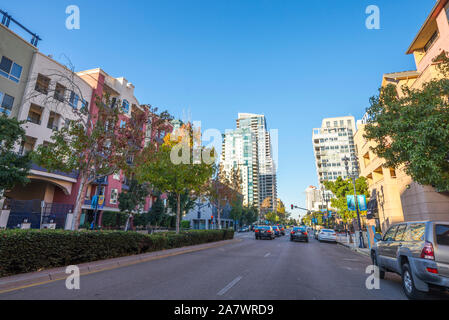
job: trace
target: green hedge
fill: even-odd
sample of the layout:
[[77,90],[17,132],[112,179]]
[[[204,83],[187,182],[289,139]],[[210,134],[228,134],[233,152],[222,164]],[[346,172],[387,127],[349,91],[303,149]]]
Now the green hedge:
[[142,234],[134,232],[112,231],[83,231],[43,230],[8,230],[0,231],[0,277],[51,268],[77,264],[99,260],[138,254],[155,251],[224,240],[232,239],[235,231],[229,230],[194,230],[183,232],[179,234],[169,232],[155,235]]

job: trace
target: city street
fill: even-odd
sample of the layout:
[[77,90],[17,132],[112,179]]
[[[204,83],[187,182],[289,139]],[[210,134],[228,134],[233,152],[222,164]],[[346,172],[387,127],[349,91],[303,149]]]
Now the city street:
[[[366,277],[365,270],[370,263],[370,259],[341,246],[330,243],[320,243],[312,238],[309,243],[289,242],[289,235],[272,240],[254,240],[254,233],[235,234],[240,242],[219,247],[143,263],[82,276],[80,290],[67,290],[64,281],[59,281],[0,294],[0,299],[181,299],[205,300],[226,299],[236,300],[265,299],[271,300],[282,299],[405,299],[398,276],[389,273],[386,280],[381,280],[380,290],[367,290],[365,286]],[[432,295],[432,299],[447,298],[445,294]]]

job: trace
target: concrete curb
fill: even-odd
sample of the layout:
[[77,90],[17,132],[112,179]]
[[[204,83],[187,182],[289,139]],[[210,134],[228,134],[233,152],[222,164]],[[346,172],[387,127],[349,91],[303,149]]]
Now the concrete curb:
[[[242,242],[241,238],[208,243],[198,245],[152,252],[138,255],[128,256],[79,264],[80,275],[86,275],[94,273],[118,268],[140,263],[164,258],[213,248],[235,243]],[[69,276],[65,273],[66,267],[59,267],[57,268],[0,278],[0,294],[7,292],[65,279]]]
[[339,242],[337,242],[337,244],[345,247],[352,250],[353,251],[366,256],[369,257],[370,257],[369,250],[367,249],[365,249],[369,251],[365,251],[359,248],[357,248],[350,246],[347,244]]

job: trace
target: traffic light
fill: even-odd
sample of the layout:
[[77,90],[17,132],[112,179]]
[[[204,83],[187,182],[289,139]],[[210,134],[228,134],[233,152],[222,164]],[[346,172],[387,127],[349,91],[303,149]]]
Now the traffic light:
[[294,209],[294,205],[292,203],[291,205],[291,209],[293,210]]

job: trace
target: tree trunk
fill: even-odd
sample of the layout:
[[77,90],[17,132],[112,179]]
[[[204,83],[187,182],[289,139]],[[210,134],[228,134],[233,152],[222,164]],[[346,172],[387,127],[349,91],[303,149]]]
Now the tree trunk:
[[221,222],[221,209],[219,208],[217,208],[217,217],[218,229],[220,230],[222,229]]
[[180,194],[177,194],[177,208],[176,225],[176,233],[179,234],[180,232],[180,220],[181,198]]
[[87,183],[87,179],[84,173],[81,173],[80,184],[78,189],[78,193],[77,197],[73,214],[73,217],[71,230],[78,230],[80,222],[82,207],[84,203],[84,200],[88,185]]

